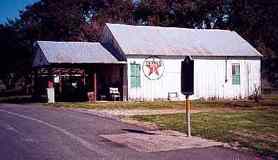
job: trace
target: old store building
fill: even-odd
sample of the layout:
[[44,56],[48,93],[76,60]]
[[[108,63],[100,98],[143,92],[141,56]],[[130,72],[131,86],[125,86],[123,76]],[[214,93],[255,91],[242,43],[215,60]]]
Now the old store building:
[[[79,83],[69,79],[77,79],[85,88],[84,92],[91,91],[95,92],[97,99],[108,99],[111,88],[117,88],[120,94],[121,100],[152,100],[167,99],[171,98],[179,100],[185,99],[181,92],[181,62],[188,56],[194,60],[194,94],[191,98],[213,98],[217,99],[230,98],[245,98],[253,94],[261,88],[261,54],[245,40],[235,32],[223,30],[203,30],[168,27],[142,26],[136,26],[117,24],[106,24],[100,43],[78,42],[37,42],[35,46],[36,56],[33,66],[38,70],[38,77],[47,77],[57,83],[57,94],[62,94],[63,90],[67,90]],[[45,85],[39,88],[45,88],[48,83],[41,81]],[[66,97],[69,91],[63,91]],[[75,91],[73,96],[79,92]]]

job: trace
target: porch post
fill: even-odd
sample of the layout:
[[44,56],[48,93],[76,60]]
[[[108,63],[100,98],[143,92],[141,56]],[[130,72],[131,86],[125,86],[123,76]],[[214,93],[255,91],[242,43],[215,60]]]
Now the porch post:
[[62,97],[63,87],[62,88],[63,85],[61,73],[59,73],[59,89],[60,99]]
[[122,68],[123,76],[122,80],[123,80],[122,84],[123,84],[122,88],[123,86],[123,101],[127,101],[128,99],[128,79],[127,68],[127,64],[124,64]]
[[38,69],[36,68],[33,70],[34,76],[32,80],[33,82],[33,91],[32,95],[33,94],[32,98],[34,99],[32,100],[38,101],[39,99],[39,95],[40,97],[39,93],[38,89],[39,91],[38,80]]
[[93,99],[95,103],[97,99],[97,77],[96,70],[93,75],[94,83],[93,82],[94,86],[94,98]]

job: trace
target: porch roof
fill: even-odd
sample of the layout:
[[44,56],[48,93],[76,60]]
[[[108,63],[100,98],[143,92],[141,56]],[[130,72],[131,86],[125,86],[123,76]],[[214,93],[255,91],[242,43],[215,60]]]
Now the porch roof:
[[119,61],[115,56],[102,46],[103,45],[99,43],[87,42],[65,42],[43,41],[37,41],[35,45],[36,55],[33,65],[35,67],[39,66],[43,66],[51,64],[58,64],[62,63],[69,64],[115,64],[126,63],[123,61]]

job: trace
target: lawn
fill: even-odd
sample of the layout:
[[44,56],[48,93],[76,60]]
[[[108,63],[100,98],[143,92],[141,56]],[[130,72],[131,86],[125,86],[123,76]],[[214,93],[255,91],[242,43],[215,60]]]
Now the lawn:
[[[97,109],[101,110],[102,109],[149,109],[153,110],[164,109],[177,109],[177,110],[185,108],[184,103],[184,101],[155,101],[151,102],[147,101],[130,101],[126,102],[118,101],[110,101],[106,102],[101,102],[91,103],[91,104],[87,102],[58,102],[54,104],[45,104],[56,107],[74,108]],[[248,108],[246,109],[253,108],[258,108],[263,109],[264,107],[273,106],[277,108],[278,106],[278,96],[267,96],[269,97],[264,97],[264,99],[258,103],[254,103],[253,101],[243,101],[245,100],[239,101],[208,101],[196,100],[192,101],[193,110],[209,111],[216,110],[226,111],[231,109],[234,110]]]
[[[95,109],[99,110],[104,109],[129,109],[127,110],[136,109],[148,109],[152,110],[169,109],[177,109],[177,110],[186,108],[185,107],[185,105],[184,101],[155,101],[151,102],[145,101],[137,101],[139,102],[131,101],[126,102],[118,101],[110,101],[106,102],[98,102],[94,103],[80,102],[58,102],[54,104],[46,104],[44,105],[48,105],[56,107],[75,108]],[[195,107],[193,109],[199,110],[200,109],[212,109],[216,108],[220,109],[224,107],[225,105],[229,105],[228,102],[214,101],[192,101],[192,105]]]
[[82,103],[77,102],[77,103],[60,102],[53,104],[48,104],[56,107],[75,108],[96,109],[100,109],[98,110],[105,109],[175,109],[182,109],[183,105],[183,102],[170,102],[166,101],[146,102],[128,102],[117,101],[113,102],[101,102],[91,103],[91,104],[86,102]]
[[[192,114],[192,135],[229,143],[230,144],[238,146],[242,148],[247,148],[262,154],[276,156],[278,159],[278,96],[268,96],[263,98],[259,103],[244,100],[240,101],[204,101],[198,100],[192,102],[192,109],[200,112]],[[179,110],[184,109],[184,102],[156,101],[152,102],[99,102],[91,104],[87,103],[58,103],[54,104],[55,107],[78,108],[95,109],[99,110],[106,109],[124,109],[128,110],[135,109],[159,110],[164,109],[177,109]],[[162,129],[168,129],[186,132],[184,121],[184,114],[172,114],[170,115],[155,115],[135,116],[130,118],[137,120],[154,123]]]
[[0,97],[0,103],[28,103],[32,102],[32,96],[30,95],[24,95],[20,96],[10,96]]
[[[251,149],[256,152],[261,154],[278,156],[278,110],[276,109],[266,108],[262,109],[256,108],[246,109],[231,112],[216,111],[208,112],[204,112],[196,113],[192,114],[192,135],[229,143],[233,145],[237,144],[241,147],[245,147]],[[135,120],[149,122],[157,124],[161,129],[169,129],[178,131],[182,132],[186,132],[184,120],[186,116],[183,114],[174,114],[170,115],[161,115],[141,116],[137,116],[131,117]]]

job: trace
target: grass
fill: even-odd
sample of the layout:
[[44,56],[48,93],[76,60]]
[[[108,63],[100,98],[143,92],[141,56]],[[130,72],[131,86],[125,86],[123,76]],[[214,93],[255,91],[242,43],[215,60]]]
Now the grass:
[[[262,154],[271,155],[278,159],[278,95],[271,95],[269,96],[263,96],[263,99],[259,102],[240,100],[242,101],[192,101],[193,110],[198,110],[202,112],[192,114],[192,135],[215,140],[232,144],[238,144],[242,147],[246,147]],[[141,102],[115,102],[99,102],[91,104],[89,103],[76,103],[60,102],[53,104],[46,104],[55,107],[75,108],[98,109],[98,110],[105,109],[147,109],[151,110],[166,109],[184,109],[184,102],[182,101],[173,102],[167,101]],[[169,115],[156,115],[134,116],[130,118],[140,121],[155,123],[157,125],[162,129],[169,129],[182,132],[186,132],[184,121],[184,114],[173,114]],[[16,97],[0,97],[0,101],[4,102],[9,101],[21,101],[21,99],[31,98],[24,96],[20,97],[14,96]]]
[[97,109],[175,109],[181,109],[183,105],[183,102],[164,102],[160,101],[154,102],[126,102],[117,101],[113,102],[105,102],[87,103],[74,103],[60,102],[50,105],[54,105],[56,107],[75,108]]
[[[270,155],[278,159],[278,96],[272,95],[274,96],[264,96],[260,102],[256,103],[253,101],[248,101],[244,100],[238,101],[193,101],[192,109],[202,111],[200,112],[192,114],[192,135],[215,140],[232,144],[239,144],[239,146],[248,148],[261,154]],[[99,102],[91,104],[87,103],[57,103],[53,105],[57,107],[76,108],[99,109],[148,109],[152,110],[161,109],[184,109],[184,102],[154,101],[156,102]],[[184,132],[186,132],[184,121],[184,114],[173,114],[169,115],[157,115],[135,116],[130,118],[140,121],[155,123],[162,129],[169,129]]]
[[[270,155],[278,155],[278,110],[262,110],[252,109],[250,110],[244,110],[236,112],[204,112],[192,114],[192,135],[215,140],[232,144],[238,142],[241,147],[246,147],[251,149],[261,154]],[[178,131],[182,132],[186,132],[185,123],[184,125],[185,114],[173,114],[171,115],[162,115],[140,116],[135,116],[131,118],[141,121],[149,122],[157,124],[160,128],[165,129],[169,129]]]
[[31,101],[32,96],[28,95],[25,95],[21,96],[12,96],[0,97],[0,103],[25,103],[32,102],[32,99]]
[[[160,109],[184,109],[184,102],[182,101],[168,101],[140,102],[142,101],[136,102],[127,102],[117,101],[113,102],[109,101],[111,102],[98,102],[90,104],[91,103],[85,102],[58,102],[54,104],[51,104],[51,106],[59,107],[72,108],[76,108],[97,109],[153,109],[151,110]],[[278,97],[277,95],[273,95],[271,96],[265,96],[263,100],[258,103],[254,103],[253,101],[243,101],[245,100],[237,101],[206,101],[198,100],[192,101],[192,103],[193,109],[200,110],[223,110],[232,109],[257,108],[263,109],[265,107],[273,106],[277,108],[278,106]]]
[[[141,102],[135,102],[129,101],[131,102],[114,101],[116,102],[98,102],[94,103],[80,102],[58,102],[54,104],[45,104],[56,107],[75,108],[96,109],[145,109],[149,109],[153,110],[160,109],[184,109],[184,101],[167,101]],[[209,102],[205,101],[193,101],[192,104],[193,102],[194,109],[199,109],[218,108],[222,108],[226,105],[225,104],[224,102],[213,101]]]

